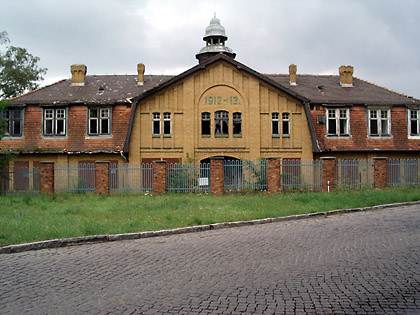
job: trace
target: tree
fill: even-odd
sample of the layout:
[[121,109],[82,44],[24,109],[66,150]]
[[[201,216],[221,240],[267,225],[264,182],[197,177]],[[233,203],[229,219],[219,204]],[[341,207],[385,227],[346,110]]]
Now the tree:
[[[3,113],[10,104],[9,99],[34,89],[39,86],[38,82],[43,80],[43,76],[47,70],[46,68],[40,68],[38,65],[40,58],[32,55],[24,48],[12,46],[7,46],[5,50],[0,50],[0,118],[4,117]],[[6,165],[12,159],[14,155],[5,148],[0,147],[0,169]],[[6,31],[0,31],[0,46],[7,44],[10,42]],[[0,139],[3,137],[4,127],[6,123],[5,119],[0,119]]]

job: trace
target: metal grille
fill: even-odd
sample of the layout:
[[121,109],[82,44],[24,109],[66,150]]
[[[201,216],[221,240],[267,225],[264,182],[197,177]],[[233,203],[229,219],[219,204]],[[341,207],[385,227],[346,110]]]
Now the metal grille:
[[249,191],[267,190],[267,162],[264,158],[260,160],[228,160],[224,161],[224,189],[227,190],[251,190]]
[[153,163],[145,163],[137,164],[133,163],[129,164],[119,163],[111,163],[109,170],[109,190],[112,192],[147,192],[153,190]]
[[419,172],[420,174],[419,165],[419,159],[388,159],[387,162],[387,186],[400,185],[419,185]]
[[23,193],[40,193],[40,174],[39,167],[10,167],[0,171],[0,194]]
[[95,163],[80,163],[78,164],[59,164],[55,165],[54,171],[55,181],[55,192],[95,192]]
[[171,163],[167,165],[166,174],[166,188],[168,192],[210,192],[210,163]]
[[337,188],[338,187],[350,188],[355,187],[374,187],[374,165],[372,160],[343,159],[341,160],[336,160],[335,179]]
[[292,190],[309,189],[316,190],[322,188],[322,160],[311,160],[289,159],[283,159],[280,169],[281,169],[281,174],[280,178],[281,182],[281,187],[286,190]]

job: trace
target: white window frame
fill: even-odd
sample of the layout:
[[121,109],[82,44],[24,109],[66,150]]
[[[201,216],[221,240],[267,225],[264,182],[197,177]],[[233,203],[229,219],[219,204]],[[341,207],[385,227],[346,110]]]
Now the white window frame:
[[[280,118],[279,120],[280,114],[277,112],[273,112],[271,116],[271,122],[272,136],[275,137],[279,137],[280,135],[280,122],[279,124]],[[274,130],[274,127],[275,123],[277,126],[277,131],[275,134]]]
[[[153,112],[155,113],[152,113],[152,135],[155,136],[160,136],[161,132],[160,119],[161,121],[161,114],[157,112]],[[156,123],[158,127],[158,131],[159,132],[155,133],[155,127]]]
[[[90,107],[92,108],[88,108],[88,127],[87,125],[88,131],[87,129],[88,136],[98,137],[105,136],[110,136],[111,134],[112,111],[110,107]],[[108,123],[107,132],[102,130],[102,121],[107,119]],[[91,125],[94,120],[96,123],[96,131],[94,132],[91,131]],[[95,109],[97,112],[97,116],[92,118],[92,114]]]
[[[290,113],[286,112],[284,113],[282,113],[282,136],[286,137],[290,136]],[[286,123],[287,125],[287,132],[286,134],[285,129],[284,127]]]
[[[392,133],[391,132],[391,111],[390,109],[378,108],[371,108],[369,109],[368,110],[368,137],[375,138],[383,138],[381,137],[387,138],[391,137]],[[372,121],[376,121],[377,123],[377,134],[371,134],[371,129]],[[388,123],[387,124],[387,132],[382,131],[383,127],[382,123],[384,122]]]
[[[420,109],[408,109],[407,114],[407,121],[408,127],[407,125],[408,133],[408,138],[413,139],[420,139]],[[417,127],[417,133],[415,134],[412,133],[412,123],[413,119]],[[415,114],[416,117],[412,117],[415,116],[411,114]]]
[[[350,135],[350,112],[348,108],[326,108],[326,128],[325,132],[327,137],[349,137]],[[334,133],[330,133],[330,120],[335,120],[335,131]],[[341,121],[345,121],[344,129],[342,132],[341,129]]]
[[[43,137],[63,137],[67,136],[67,108],[43,108]],[[63,122],[63,131],[60,133],[58,133],[58,129],[59,122]],[[47,132],[47,121],[51,121],[51,133]]]
[[[21,138],[23,137],[24,127],[24,109],[17,109],[9,108],[0,113],[0,119],[3,123],[0,127],[1,128],[3,128],[3,138]],[[14,133],[15,125],[18,121],[19,125],[19,133]],[[15,114],[18,114],[18,117],[15,117]]]
[[[170,137],[172,132],[172,125],[171,118],[172,116],[170,112],[164,112],[163,115],[163,128],[162,132],[164,137]],[[166,133],[165,130],[168,123],[169,125],[169,133]]]

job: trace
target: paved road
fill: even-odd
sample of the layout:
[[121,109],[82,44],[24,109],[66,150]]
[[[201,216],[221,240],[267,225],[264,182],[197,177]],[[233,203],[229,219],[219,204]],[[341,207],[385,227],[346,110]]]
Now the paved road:
[[164,313],[205,314],[295,314],[420,314],[420,205],[391,209],[267,224],[181,235],[79,246],[0,255],[0,313],[63,314],[93,313],[98,314],[160,314]]

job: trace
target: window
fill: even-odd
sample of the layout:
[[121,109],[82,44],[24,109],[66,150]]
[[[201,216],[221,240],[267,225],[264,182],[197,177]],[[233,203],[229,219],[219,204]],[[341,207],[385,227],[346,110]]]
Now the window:
[[349,134],[349,110],[347,109],[327,109],[327,124],[326,128],[327,132],[327,136],[348,136]]
[[166,136],[170,136],[171,134],[171,113],[164,113],[163,116],[163,135]]
[[283,113],[282,116],[282,134],[283,136],[287,136],[290,135],[290,114],[288,113]]
[[92,136],[110,135],[111,109],[109,108],[89,108],[88,134]]
[[390,110],[374,110],[370,109],[368,114],[369,122],[368,120],[369,128],[369,136],[390,136]]
[[203,112],[201,115],[201,132],[202,136],[210,136],[210,124],[211,114],[208,112]]
[[152,124],[153,122],[152,129],[153,135],[160,135],[160,113],[153,113],[152,120],[153,118]]
[[272,113],[272,135],[275,136],[279,136],[279,113]]
[[1,126],[3,130],[3,134],[4,136],[15,137],[21,137],[23,134],[23,109],[8,109],[10,110],[5,110],[2,112],[0,112],[0,119],[2,122]]
[[227,135],[229,134],[228,130],[229,126],[229,115],[227,111],[218,111],[216,112],[215,113],[215,135]]
[[241,113],[237,112],[235,113],[233,113],[233,135],[241,135],[242,131],[241,127],[242,123]]
[[44,110],[44,114],[43,131],[44,136],[66,136],[66,109],[62,108],[58,108],[54,109],[49,108]]
[[409,123],[408,127],[409,135],[412,136],[420,136],[420,110],[410,110],[408,111]]

